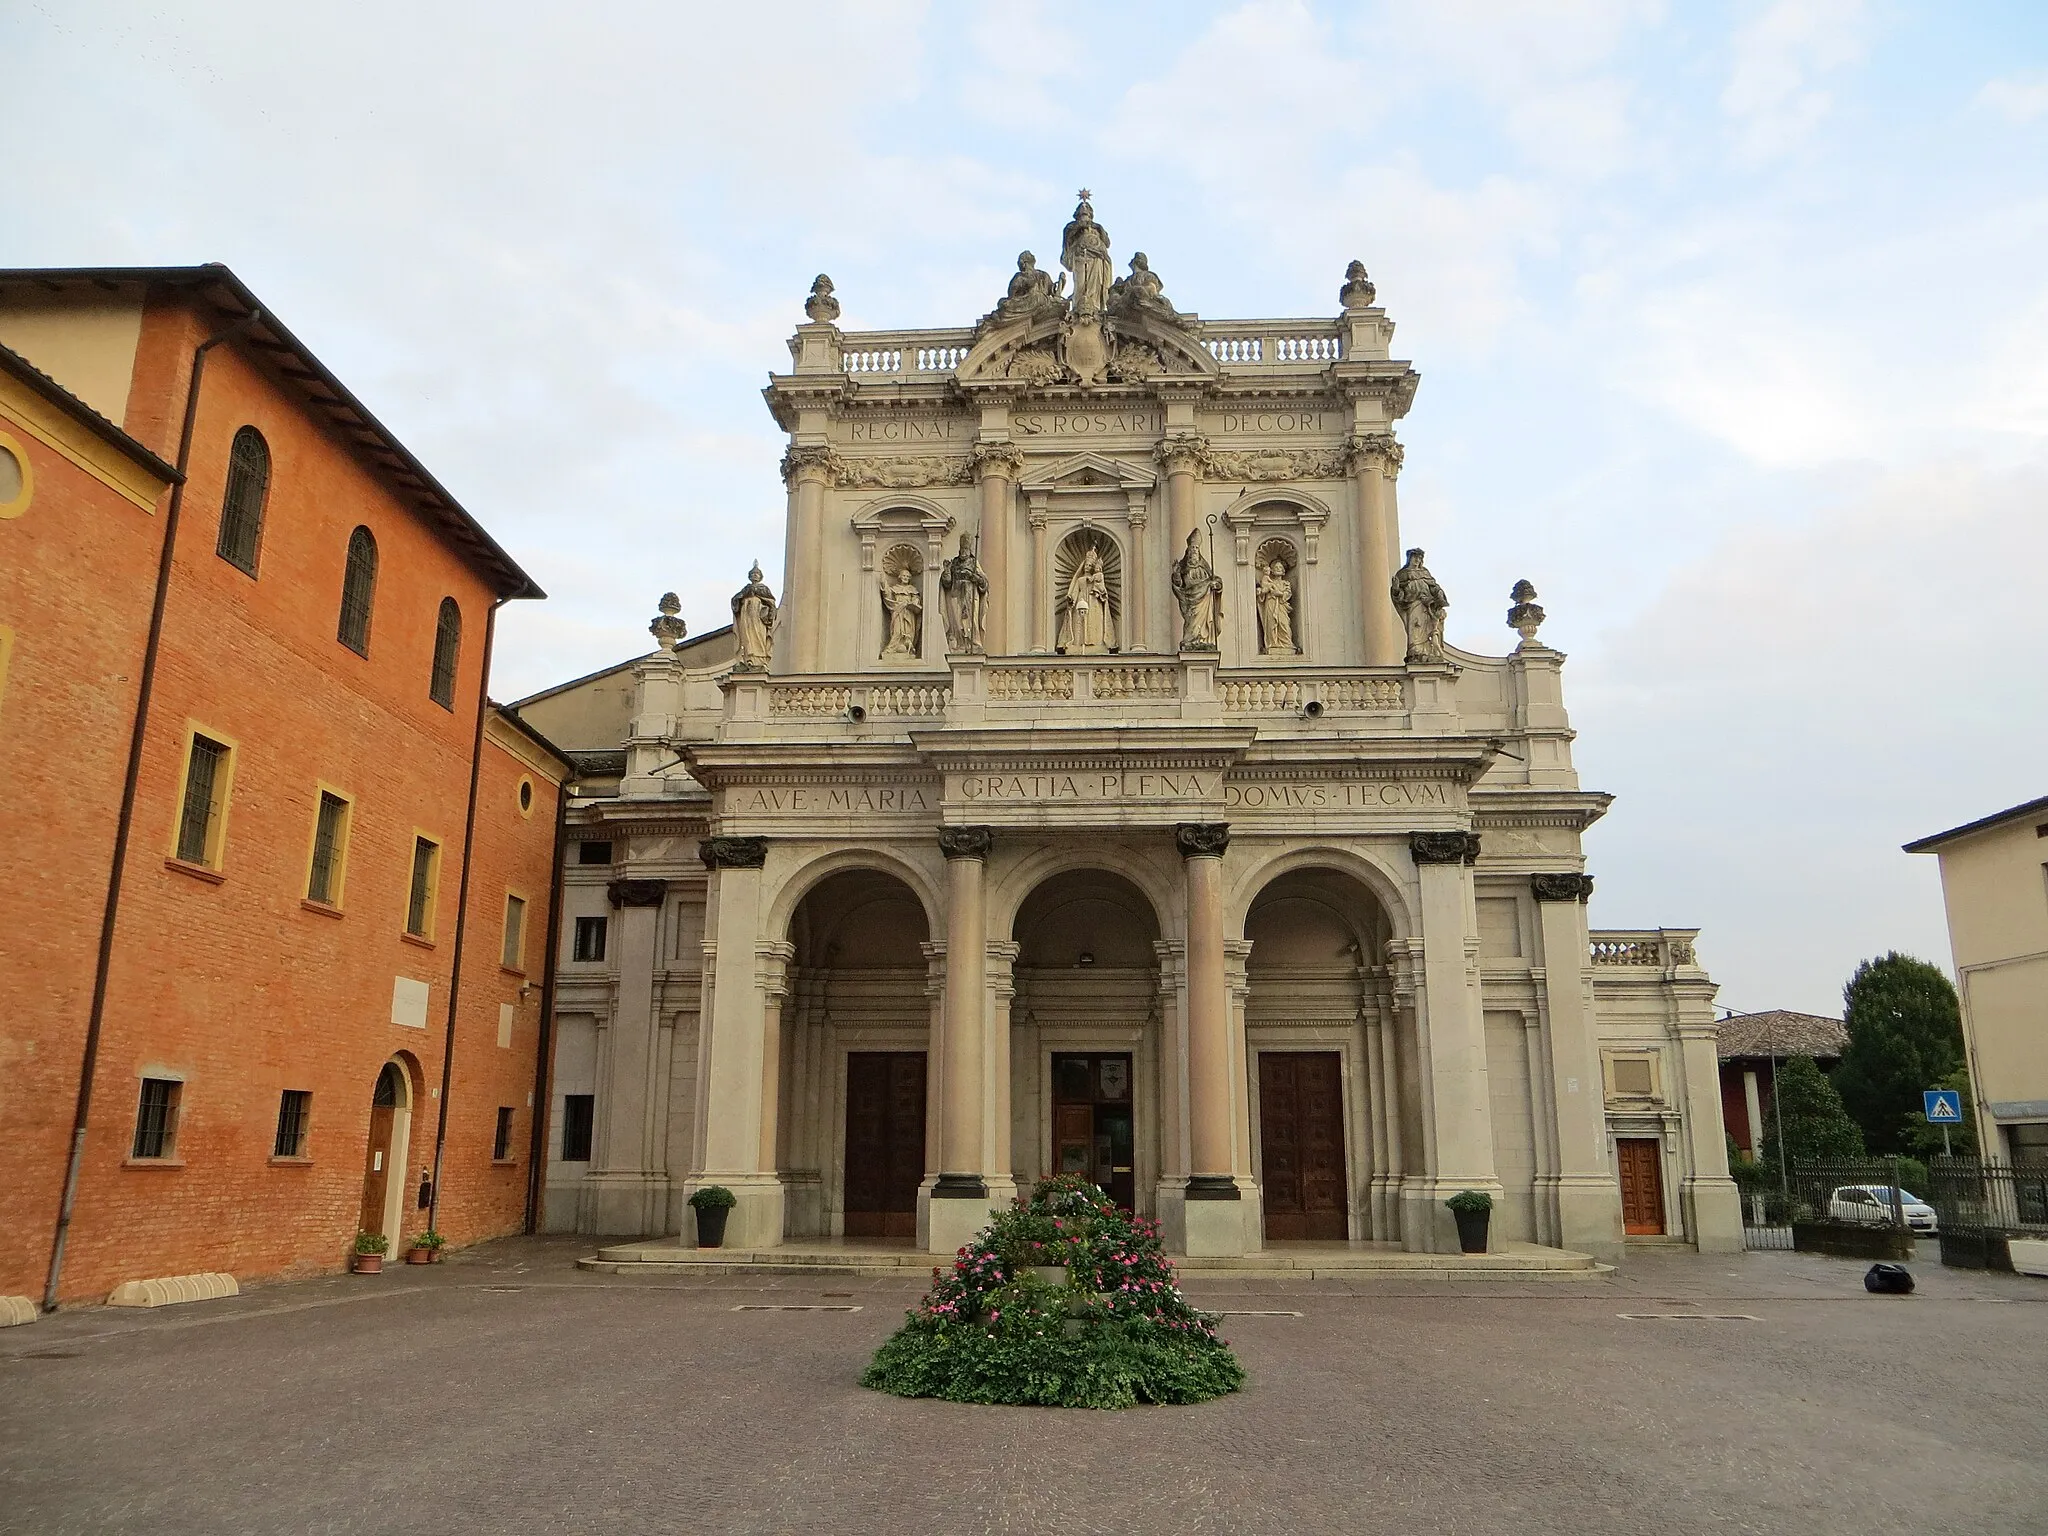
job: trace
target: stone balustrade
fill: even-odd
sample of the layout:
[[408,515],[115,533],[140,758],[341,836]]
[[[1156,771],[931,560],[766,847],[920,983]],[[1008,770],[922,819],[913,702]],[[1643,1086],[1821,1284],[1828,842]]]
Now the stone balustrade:
[[1407,708],[1403,671],[1395,669],[1377,673],[1365,671],[1319,673],[1307,675],[1261,671],[1247,675],[1226,673],[1219,677],[1218,688],[1226,714],[1299,714],[1312,705],[1321,705],[1320,713],[1399,713]]
[[1694,948],[1695,930],[1596,930],[1589,934],[1589,963],[1596,967],[1669,969],[1697,966]]
[[762,678],[767,694],[766,712],[770,719],[819,719],[847,715],[857,706],[870,718],[936,719],[944,714],[951,692],[948,682],[936,679],[892,681],[858,680],[822,680],[815,678]]
[[844,373],[866,377],[901,377],[953,373],[970,352],[973,332],[963,329],[919,331],[846,333],[842,338],[840,364]]

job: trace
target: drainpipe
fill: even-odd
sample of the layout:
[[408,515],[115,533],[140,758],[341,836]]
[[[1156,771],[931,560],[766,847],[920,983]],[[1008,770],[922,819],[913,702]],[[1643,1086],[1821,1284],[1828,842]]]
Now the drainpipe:
[[43,1300],[44,1312],[56,1311],[69,1227],[73,1217],[87,1131],[123,880],[158,660],[201,385],[208,352],[263,319],[263,311],[253,308],[249,314],[201,342],[193,353],[176,464],[177,475],[166,514],[149,627],[140,678],[97,953],[94,981],[74,1115],[74,1124]]
[[567,834],[567,812],[572,776],[558,785],[552,874],[547,917],[548,924],[540,998],[540,1011],[531,1126],[525,1228],[528,1235],[538,1230],[544,1168],[546,1133],[551,1105],[551,1066],[552,1027],[560,936],[559,928]]
[[429,1193],[428,1229],[436,1231],[449,1112],[450,1085],[465,948],[476,811],[478,800],[482,747],[489,704],[488,684],[493,652],[497,611],[511,598],[502,596],[492,604],[487,617],[473,738],[458,901],[444,1043],[435,1144]]

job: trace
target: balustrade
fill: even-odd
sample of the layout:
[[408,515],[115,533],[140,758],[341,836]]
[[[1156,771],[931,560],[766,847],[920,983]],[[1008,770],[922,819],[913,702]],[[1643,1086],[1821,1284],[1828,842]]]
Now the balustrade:
[[1590,935],[1588,959],[1591,965],[1598,967],[1689,967],[1697,964],[1691,932],[1675,933],[1660,931],[1597,931]]
[[1406,708],[1402,680],[1398,677],[1293,677],[1279,675],[1225,678],[1219,681],[1219,693],[1227,713],[1283,713],[1300,711],[1313,702],[1327,712],[1399,712]]

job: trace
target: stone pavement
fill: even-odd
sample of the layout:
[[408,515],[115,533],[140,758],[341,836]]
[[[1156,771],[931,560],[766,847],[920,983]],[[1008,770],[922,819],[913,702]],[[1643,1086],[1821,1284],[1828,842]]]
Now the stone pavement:
[[[902,1278],[614,1277],[576,1271],[587,1242],[525,1238],[482,1246],[438,1267],[256,1287],[239,1298],[147,1312],[79,1311],[0,1333],[0,1531],[11,1532],[1137,1532],[1920,1532],[1948,1524],[1977,1533],[2048,1531],[2048,1282],[1913,1266],[1922,1288],[1911,1299],[1866,1296],[1859,1264],[1793,1254],[1642,1254],[1614,1273],[1569,1280],[1199,1281],[1189,1294],[1218,1310],[1251,1376],[1245,1393],[1195,1408],[1096,1413],[909,1403],[860,1390],[859,1368],[920,1289]],[[855,1312],[733,1310],[793,1305],[856,1306]]]

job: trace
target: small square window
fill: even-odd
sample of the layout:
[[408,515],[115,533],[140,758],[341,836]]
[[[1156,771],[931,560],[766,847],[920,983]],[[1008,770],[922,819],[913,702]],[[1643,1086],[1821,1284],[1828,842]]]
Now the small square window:
[[587,1162],[591,1158],[594,1118],[594,1096],[589,1094],[564,1095],[563,1106],[561,1160],[567,1162]]
[[514,1109],[510,1107],[498,1107],[497,1112],[492,1155],[494,1161],[506,1161],[511,1155]]
[[572,958],[579,962],[599,962],[605,960],[608,925],[608,918],[601,915],[575,918]]
[[272,1156],[284,1158],[305,1157],[309,1125],[311,1092],[303,1090],[283,1090],[280,1105]]
[[526,902],[522,897],[508,894],[506,900],[501,962],[504,967],[515,970],[520,969],[523,955],[523,931]]
[[578,843],[577,862],[581,865],[610,865],[613,861],[613,843],[607,840],[585,840]]
[[141,1083],[136,1124],[131,1156],[137,1159],[168,1159],[175,1155],[177,1123],[183,1085],[175,1080],[144,1078]]

